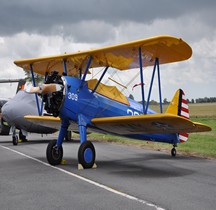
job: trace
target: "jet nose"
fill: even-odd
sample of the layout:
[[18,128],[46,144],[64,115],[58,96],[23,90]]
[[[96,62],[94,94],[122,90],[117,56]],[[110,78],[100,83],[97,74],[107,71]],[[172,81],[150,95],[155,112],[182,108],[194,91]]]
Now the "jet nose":
[[16,125],[22,124],[27,124],[24,126],[28,126],[30,124],[24,119],[25,114],[26,115],[38,115],[35,99],[34,95],[32,95],[28,94],[23,91],[19,91],[14,98],[10,100],[6,103],[4,105],[2,108],[2,113],[3,119],[7,121],[10,126],[20,127]]

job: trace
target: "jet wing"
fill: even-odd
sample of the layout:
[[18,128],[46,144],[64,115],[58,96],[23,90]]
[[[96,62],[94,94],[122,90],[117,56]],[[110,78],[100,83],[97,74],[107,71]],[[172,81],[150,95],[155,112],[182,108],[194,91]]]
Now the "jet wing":
[[163,64],[185,60],[191,57],[192,53],[191,47],[185,42],[182,39],[170,36],[162,36],[158,36],[126,43],[122,44],[105,47],[86,51],[60,55],[45,57],[20,60],[13,62],[18,66],[26,70],[30,70],[30,64],[33,68],[35,73],[43,75],[46,73],[50,73],[54,70],[59,72],[60,74],[64,72],[64,67],[63,62],[65,62],[67,66],[67,70],[68,76],[75,75],[80,72],[80,70],[84,71],[88,60],[89,56],[93,56],[92,57],[90,68],[102,67],[107,66],[113,67],[120,70],[126,70],[140,67],[138,52],[140,47],[142,51],[142,59],[143,67],[150,66],[154,65],[155,58],[159,58],[159,64]]
[[96,118],[92,119],[92,123],[98,128],[102,130],[116,134],[154,134],[159,133],[157,134],[168,133],[176,133],[187,132],[185,133],[200,132],[211,131],[211,128],[205,125],[195,122],[193,122],[185,118],[176,115],[166,114],[153,114],[149,115],[129,116],[124,116],[100,118]]

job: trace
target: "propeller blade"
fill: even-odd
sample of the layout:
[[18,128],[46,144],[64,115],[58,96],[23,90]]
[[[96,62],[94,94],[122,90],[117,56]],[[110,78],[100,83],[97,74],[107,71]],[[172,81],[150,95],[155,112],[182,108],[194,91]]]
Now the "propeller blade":
[[44,84],[40,86],[36,87],[33,87],[31,83],[26,83],[24,89],[25,92],[32,94],[36,93],[39,94],[43,94],[57,92],[63,89],[63,86],[62,85],[53,83],[49,84]]

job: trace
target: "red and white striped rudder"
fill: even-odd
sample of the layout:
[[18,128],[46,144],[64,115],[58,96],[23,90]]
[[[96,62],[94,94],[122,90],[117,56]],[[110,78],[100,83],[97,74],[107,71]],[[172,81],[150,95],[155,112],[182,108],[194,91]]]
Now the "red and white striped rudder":
[[[183,90],[179,89],[180,90],[177,90],[173,98],[166,111],[166,113],[174,114],[185,118],[188,119],[189,119],[189,110],[187,101],[184,93]],[[178,135],[180,143],[181,142],[183,142],[187,141],[189,135],[187,134],[189,133],[179,133]]]
[[[178,115],[183,117],[187,119],[189,119],[189,110],[188,103],[187,101],[184,93],[183,90],[180,89],[179,94],[179,111]],[[187,141],[189,134],[187,133],[179,133],[179,138],[180,142],[184,142]]]

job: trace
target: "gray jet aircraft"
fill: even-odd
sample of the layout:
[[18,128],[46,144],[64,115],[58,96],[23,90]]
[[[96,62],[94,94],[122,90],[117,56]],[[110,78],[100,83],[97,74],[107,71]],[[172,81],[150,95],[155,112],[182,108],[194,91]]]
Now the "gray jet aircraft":
[[[7,80],[3,79],[5,80],[0,80],[0,83],[14,82],[18,82],[17,93],[12,99],[6,100],[4,99],[0,100],[0,135],[9,135],[11,129],[12,133],[12,141],[14,145],[18,145],[18,139],[19,139],[23,142],[27,141],[26,137],[28,132],[32,133],[45,134],[49,134],[53,133],[57,131],[56,129],[50,127],[46,127],[41,125],[37,125],[26,120],[25,120],[24,116],[27,115],[38,115],[38,111],[36,103],[36,99],[34,94],[29,94],[24,91],[24,85],[26,81],[22,79],[12,80]],[[66,141],[71,140],[71,131],[68,131],[66,136],[65,139]],[[19,131],[19,138],[16,133],[16,129],[20,130]],[[38,98],[40,104],[41,104],[41,100],[42,99]]]
[[3,121],[6,121],[11,128],[13,135],[12,133],[13,144],[16,145],[18,144],[18,137],[16,134],[16,129],[20,129],[19,135],[19,139],[23,140],[21,141],[26,141],[27,132],[34,133],[44,134],[48,134],[56,132],[58,130],[51,128],[42,126],[34,124],[24,119],[25,114],[26,115],[38,115],[38,112],[36,104],[35,95],[31,95],[22,90],[20,90],[15,96],[3,105],[2,110],[2,115]]
[[[55,129],[43,126],[39,126],[28,121],[24,119],[25,114],[26,115],[30,115],[31,114],[38,115],[38,111],[37,109],[35,95],[31,95],[22,90],[22,88],[25,84],[25,80],[2,80],[0,81],[1,83],[12,82],[18,82],[17,93],[13,98],[8,100],[4,99],[5,100],[0,100],[0,106],[1,110],[0,117],[0,135],[9,135],[10,129],[12,130],[12,136],[13,144],[16,145],[18,144],[18,139],[23,140],[21,141],[26,141],[27,132],[33,133],[46,134],[50,134],[56,132],[57,130]],[[19,139],[17,134],[16,133],[16,129],[20,130],[19,131]],[[39,97],[39,101],[41,102],[41,100]]]

